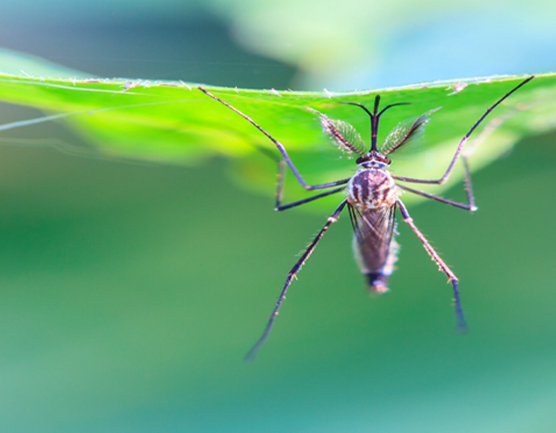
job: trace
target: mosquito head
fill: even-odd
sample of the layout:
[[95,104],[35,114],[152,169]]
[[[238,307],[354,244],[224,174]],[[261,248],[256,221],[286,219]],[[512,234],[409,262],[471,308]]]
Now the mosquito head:
[[374,151],[378,153],[377,145],[378,133],[378,128],[380,116],[387,110],[395,106],[402,105],[407,105],[411,103],[405,102],[396,103],[388,105],[379,112],[380,95],[376,95],[375,98],[373,112],[372,112],[363,105],[359,103],[353,102],[341,102],[345,104],[357,106],[361,108],[370,116],[371,122],[371,148],[369,154]]
[[363,168],[384,168],[389,166],[391,162],[389,158],[385,156],[376,150],[372,150],[356,160],[357,165]]

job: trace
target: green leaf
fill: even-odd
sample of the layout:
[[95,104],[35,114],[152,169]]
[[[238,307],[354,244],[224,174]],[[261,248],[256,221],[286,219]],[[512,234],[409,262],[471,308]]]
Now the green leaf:
[[[272,143],[246,120],[198,90],[195,84],[180,82],[152,82],[140,80],[78,79],[50,79],[0,75],[0,100],[38,108],[63,119],[74,130],[94,145],[94,151],[117,158],[128,158],[177,164],[192,164],[219,155],[233,160],[233,177],[251,189],[273,194],[276,164],[257,149],[263,147],[278,155]],[[382,105],[404,102],[412,104],[393,108],[381,117],[379,143],[400,121],[420,115],[436,107],[442,107],[427,125],[423,143],[408,155],[392,155],[392,170],[399,175],[433,179],[441,176],[453,154],[460,139],[492,104],[525,78],[512,76],[465,80],[454,82],[435,82],[387,89],[346,92],[301,92],[266,90],[250,90],[210,87],[206,88],[252,118],[285,146],[295,164],[309,183],[329,182],[350,176],[356,167],[354,163],[345,159],[324,134],[315,110],[353,125],[369,143],[369,118],[360,108],[338,103],[349,101],[371,106],[376,94],[380,94]],[[476,170],[497,159],[526,134],[540,134],[555,127],[556,111],[556,74],[544,74],[537,77],[514,94],[492,112],[472,137],[481,140],[481,145],[471,158],[472,169]],[[286,200],[305,197],[306,193],[288,174]],[[462,182],[462,169],[457,169],[447,185]],[[468,146],[473,147],[478,143],[471,141]],[[440,192],[445,186],[433,190]],[[407,196],[409,200],[419,199]]]

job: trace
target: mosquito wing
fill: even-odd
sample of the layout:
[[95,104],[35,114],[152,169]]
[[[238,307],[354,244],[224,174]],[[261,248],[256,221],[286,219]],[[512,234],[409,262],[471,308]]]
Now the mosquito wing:
[[353,245],[356,258],[363,274],[367,280],[370,292],[387,292],[387,280],[393,269],[394,262],[396,261],[397,245],[393,238],[395,227],[394,217],[396,205],[389,207],[370,210],[365,210],[349,205],[349,211],[354,231],[354,238]]

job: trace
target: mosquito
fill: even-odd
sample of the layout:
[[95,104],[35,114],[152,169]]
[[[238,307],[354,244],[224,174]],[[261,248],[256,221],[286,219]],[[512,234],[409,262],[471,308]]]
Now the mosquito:
[[[453,157],[442,177],[438,179],[420,179],[394,175],[388,170],[391,163],[389,155],[417,138],[430,118],[432,110],[414,119],[402,122],[391,131],[378,149],[378,131],[380,117],[391,108],[409,103],[405,102],[392,103],[380,109],[380,95],[376,95],[372,111],[360,103],[352,102],[341,102],[362,108],[370,118],[371,128],[371,144],[369,150],[361,137],[352,125],[344,121],[331,119],[323,114],[311,109],[318,114],[324,132],[344,151],[358,155],[356,173],[351,177],[324,184],[311,185],[306,182],[292,161],[283,145],[247,115],[202,87],[198,89],[243,117],[273,142],[282,156],[279,161],[279,171],[275,207],[276,212],[290,209],[330,195],[345,192],[347,196],[339,205],[287,275],[286,281],[262,335],[246,355],[245,360],[252,360],[267,340],[291,282],[314,250],[328,228],[337,221],[343,211],[347,206],[354,231],[353,245],[356,259],[370,292],[383,293],[388,291],[388,280],[393,271],[397,257],[398,245],[394,239],[395,231],[395,214],[398,209],[404,222],[408,224],[432,259],[446,275],[453,288],[454,305],[457,327],[464,332],[467,328],[460,299],[457,277],[442,259],[416,225],[400,197],[402,192],[407,192],[472,212],[477,210],[472,192],[470,172],[466,156],[462,151],[473,132],[494,109],[512,94],[535,77],[529,76],[502,97],[489,108],[485,112],[460,141]],[[446,182],[460,156],[463,160],[467,203],[461,203],[408,187],[405,183],[440,185]],[[308,191],[322,190],[326,191],[289,204],[282,204],[286,163],[300,184]]]

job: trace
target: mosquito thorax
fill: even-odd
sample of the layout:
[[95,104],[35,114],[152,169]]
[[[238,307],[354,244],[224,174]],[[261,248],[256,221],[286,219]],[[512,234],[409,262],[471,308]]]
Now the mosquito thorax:
[[348,202],[353,206],[363,209],[375,209],[393,206],[396,200],[396,188],[394,180],[387,168],[391,161],[377,151],[372,151],[357,160],[359,168],[350,180],[348,184]]

